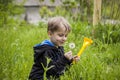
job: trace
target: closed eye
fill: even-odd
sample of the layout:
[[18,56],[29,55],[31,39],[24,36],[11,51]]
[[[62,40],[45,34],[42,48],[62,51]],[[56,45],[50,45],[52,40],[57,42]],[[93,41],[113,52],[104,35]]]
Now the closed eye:
[[67,35],[61,34],[57,34],[61,37],[67,37]]
[[57,34],[61,37],[65,35],[63,34]]

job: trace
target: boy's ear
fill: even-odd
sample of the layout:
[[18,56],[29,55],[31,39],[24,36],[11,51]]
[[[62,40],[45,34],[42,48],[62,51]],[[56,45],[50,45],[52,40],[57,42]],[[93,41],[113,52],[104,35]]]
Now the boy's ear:
[[51,31],[48,31],[48,36],[50,37],[52,35]]

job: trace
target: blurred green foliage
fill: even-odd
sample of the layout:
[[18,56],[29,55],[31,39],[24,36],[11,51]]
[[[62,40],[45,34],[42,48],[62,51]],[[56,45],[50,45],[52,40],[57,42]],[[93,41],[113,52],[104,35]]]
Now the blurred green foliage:
[[112,0],[110,1],[106,0],[102,0],[102,17],[106,19],[106,18],[109,19],[120,20],[120,9],[119,11],[120,1],[118,0]]
[[[92,24],[93,7],[94,2],[93,0],[61,0],[63,4],[62,6],[58,6],[54,8],[56,9],[52,10],[50,10],[46,5],[46,10],[44,11],[44,9],[40,9],[40,15],[44,16],[48,15],[46,16],[49,17],[59,15],[66,16],[66,14],[70,16],[70,17],[76,21],[76,20],[79,21],[83,21],[87,22],[86,21],[90,23],[88,24]],[[102,6],[101,10],[102,8],[101,18],[104,19],[112,19],[119,20],[120,18],[120,12],[119,8],[120,2],[119,0],[110,0],[112,1],[103,0],[102,2]],[[56,0],[52,0],[52,3],[56,2],[54,1]],[[73,9],[75,9],[78,11],[73,11]],[[45,8],[45,6],[43,7],[41,8]],[[46,11],[47,9],[47,12],[44,12]],[[46,14],[44,15],[43,13],[44,13]]]
[[20,6],[14,4],[13,1],[15,0],[1,0],[0,3],[0,27],[1,27],[7,24],[7,22],[8,24],[11,19],[11,17],[18,15],[22,13],[23,13],[24,9],[22,5],[18,5]]
[[94,33],[94,37],[98,39],[104,43],[108,43],[107,44],[120,42],[120,29],[119,25],[120,27],[119,23],[118,25],[104,24],[102,24],[104,25],[100,24],[96,26],[94,30],[95,32]]

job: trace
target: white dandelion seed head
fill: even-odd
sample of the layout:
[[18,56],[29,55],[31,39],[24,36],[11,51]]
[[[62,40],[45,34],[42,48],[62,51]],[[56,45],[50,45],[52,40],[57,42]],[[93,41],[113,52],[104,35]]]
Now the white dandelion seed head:
[[69,47],[72,49],[75,48],[75,43],[69,43]]

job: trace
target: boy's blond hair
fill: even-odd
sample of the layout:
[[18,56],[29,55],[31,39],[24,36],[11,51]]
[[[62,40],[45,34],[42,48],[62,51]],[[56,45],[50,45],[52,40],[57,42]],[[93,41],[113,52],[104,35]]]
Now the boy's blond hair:
[[54,17],[49,20],[48,23],[48,29],[46,30],[53,32],[58,31],[61,26],[64,26],[65,27],[67,32],[70,32],[71,30],[70,24],[68,22],[64,17],[58,16],[59,17]]

